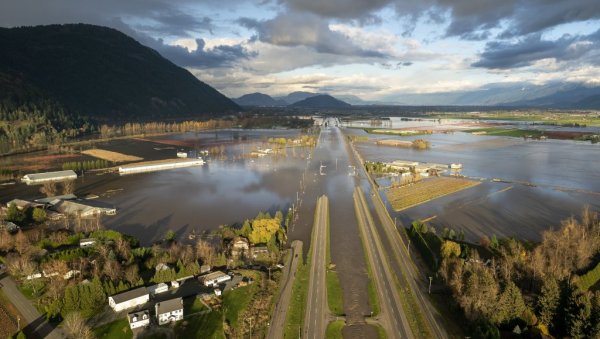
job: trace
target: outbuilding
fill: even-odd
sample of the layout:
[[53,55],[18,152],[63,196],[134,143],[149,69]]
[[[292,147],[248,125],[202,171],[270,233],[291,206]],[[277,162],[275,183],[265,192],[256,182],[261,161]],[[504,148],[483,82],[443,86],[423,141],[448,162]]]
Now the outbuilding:
[[70,170],[62,171],[40,173],[28,174],[24,175],[21,180],[28,184],[34,184],[48,182],[58,181],[73,180],[77,179],[77,175],[74,171]]
[[200,277],[200,279],[205,286],[217,286],[217,285],[227,281],[231,280],[231,276],[222,272],[223,271],[214,271],[216,272],[209,273]]
[[148,292],[153,296],[154,296],[161,293],[167,292],[169,289],[168,285],[165,283],[161,283],[147,287]]
[[108,297],[110,307],[116,312],[142,305],[149,301],[149,293],[145,287],[141,287],[125,292]]
[[80,239],[80,243],[79,244],[81,248],[85,248],[93,246],[96,242],[96,239],[90,238],[83,238],[85,239]]

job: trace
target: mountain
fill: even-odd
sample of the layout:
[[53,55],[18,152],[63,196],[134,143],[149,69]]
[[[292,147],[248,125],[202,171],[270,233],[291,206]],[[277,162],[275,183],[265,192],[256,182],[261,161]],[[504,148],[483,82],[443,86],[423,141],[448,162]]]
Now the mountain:
[[271,96],[261,93],[250,93],[252,94],[247,94],[232,100],[236,103],[241,106],[251,106],[268,107],[287,106],[286,102],[282,100],[274,100]]
[[385,97],[383,100],[406,105],[425,105],[429,106],[440,105],[459,105],[504,106],[517,106],[571,108],[599,108],[597,95],[600,95],[600,87],[577,83],[565,82],[553,82],[542,85],[537,85],[524,82],[498,83],[488,84],[476,89],[465,91],[429,93],[406,93]]
[[313,96],[297,102],[291,105],[291,107],[304,108],[342,108],[351,107],[351,105],[345,102],[326,94],[321,95]]
[[212,115],[238,110],[239,106],[213,88],[199,80],[188,71],[175,65],[150,48],[146,47],[119,31],[105,27],[83,24],[68,24],[17,28],[0,28],[0,111],[14,111],[19,109],[52,111],[51,106],[64,113],[64,120],[79,116],[90,118],[95,121],[121,121],[187,117],[202,115]]
[[316,96],[321,95],[321,93],[315,93],[309,92],[297,91],[291,93],[286,96],[278,97],[274,98],[277,100],[282,100],[288,104],[289,105],[290,105],[305,99]]

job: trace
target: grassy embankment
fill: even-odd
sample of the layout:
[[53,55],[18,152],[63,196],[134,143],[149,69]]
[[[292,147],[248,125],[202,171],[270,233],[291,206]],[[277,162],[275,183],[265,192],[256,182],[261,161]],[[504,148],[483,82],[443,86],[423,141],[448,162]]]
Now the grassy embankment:
[[600,115],[596,114],[572,114],[571,112],[567,113],[552,113],[539,111],[527,112],[489,112],[473,114],[474,113],[458,113],[454,112],[448,113],[438,113],[429,117],[436,118],[446,119],[450,118],[455,119],[493,120],[520,121],[529,121],[561,126],[564,125],[572,125],[576,124],[590,126],[600,126]]
[[95,149],[90,149],[82,151],[81,153],[90,156],[100,159],[112,162],[126,162],[139,161],[143,160],[143,158],[112,151],[94,148]]
[[331,238],[330,233],[330,225],[329,208],[327,208],[327,236],[326,259],[326,263],[328,266],[326,269],[327,297],[330,311],[335,315],[340,316],[344,316],[343,301],[343,297],[338,274],[334,266],[332,266],[331,258],[330,241]]
[[[365,244],[367,240],[362,236],[362,232],[359,232],[359,236],[361,240],[361,244],[363,249],[364,258],[366,265],[367,269],[368,281],[368,293],[370,308],[371,306],[372,316],[378,315],[380,311],[380,307],[376,287],[374,281],[372,268],[368,256],[368,251]],[[356,216],[357,221],[359,222],[358,212],[359,211],[355,210]]]
[[1,289],[0,292],[0,334],[6,337],[16,334],[17,328],[17,318],[20,318],[20,323],[21,329],[27,326],[27,323],[23,316],[19,312],[4,293]]
[[480,184],[480,182],[466,179],[443,177],[436,177],[422,180],[416,183],[399,187],[392,187],[387,193],[388,199],[394,210],[399,211],[421,204],[434,199],[460,191]]
[[325,338],[328,339],[343,339],[342,332],[343,327],[345,326],[345,322],[342,320],[337,320],[329,323],[326,330]]
[[468,130],[469,133],[474,134],[479,134],[495,136],[522,137],[539,138],[544,135],[544,131],[529,129],[504,128],[497,128],[494,127],[490,128],[484,128]]

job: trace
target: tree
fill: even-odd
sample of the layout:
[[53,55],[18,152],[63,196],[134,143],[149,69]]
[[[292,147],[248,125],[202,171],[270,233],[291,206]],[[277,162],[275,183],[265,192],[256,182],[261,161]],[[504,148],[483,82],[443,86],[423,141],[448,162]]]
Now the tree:
[[57,195],[57,186],[55,182],[45,182],[40,189],[40,192],[48,197],[53,197]]
[[24,235],[23,231],[19,230],[17,234],[15,236],[15,248],[22,257],[24,253],[28,252],[31,246],[29,240],[25,234]]
[[33,220],[37,223],[43,223],[46,219],[47,216],[45,210],[44,210],[40,208],[34,208],[32,216]]
[[592,313],[592,308],[591,301],[587,292],[581,291],[576,284],[572,284],[565,311],[565,327],[567,334],[573,338],[586,338],[591,326],[590,322]]
[[5,219],[10,222],[14,222],[15,223],[20,224],[24,222],[26,218],[26,214],[21,210],[17,207],[15,203],[10,203],[8,207]]
[[139,269],[137,264],[134,264],[130,266],[125,270],[125,279],[130,283],[133,285],[137,284],[140,278],[139,273]]
[[275,235],[280,226],[279,222],[273,218],[266,218],[264,219],[254,220],[252,223],[252,231],[248,237],[250,242],[254,244],[268,243],[271,238]]
[[521,292],[515,284],[511,281],[509,281],[504,290],[499,297],[496,309],[493,314],[492,318],[496,324],[500,324],[508,322],[521,317],[527,309],[522,296]]
[[201,260],[203,264],[212,266],[214,263],[215,251],[212,245],[206,241],[201,239],[197,241],[196,246],[196,254],[197,258]]
[[165,235],[165,239],[167,242],[171,242],[175,240],[176,236],[176,233],[172,230],[168,230]]
[[74,339],[91,339],[95,337],[91,329],[86,323],[82,315],[78,312],[73,312],[68,314],[65,318],[63,323],[66,330]]
[[459,257],[461,253],[461,251],[460,244],[457,243],[449,240],[445,240],[442,244],[440,251],[442,256],[442,258],[447,258],[455,256],[455,257]]
[[3,230],[1,231],[0,232],[0,251],[7,252],[11,250],[14,246],[14,241],[12,236],[7,230]]
[[64,181],[62,186],[62,191],[64,195],[74,193],[75,187],[75,181],[73,180],[66,180],[68,181]]
[[558,307],[560,302],[560,288],[557,280],[551,277],[547,277],[549,278],[544,279],[540,294],[537,301],[537,308],[539,316],[538,318],[541,323],[549,327],[553,322]]

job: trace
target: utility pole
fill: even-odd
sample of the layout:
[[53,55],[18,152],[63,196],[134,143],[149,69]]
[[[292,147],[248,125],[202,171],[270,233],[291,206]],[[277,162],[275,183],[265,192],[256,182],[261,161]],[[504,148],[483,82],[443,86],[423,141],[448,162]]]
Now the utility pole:
[[434,277],[430,276],[429,276],[429,284],[428,293],[431,294],[431,291],[432,279]]
[[20,329],[20,316],[17,316],[18,326],[18,330],[17,330],[19,333]]
[[411,240],[409,237],[408,241],[408,245],[407,250],[410,258],[410,246]]

